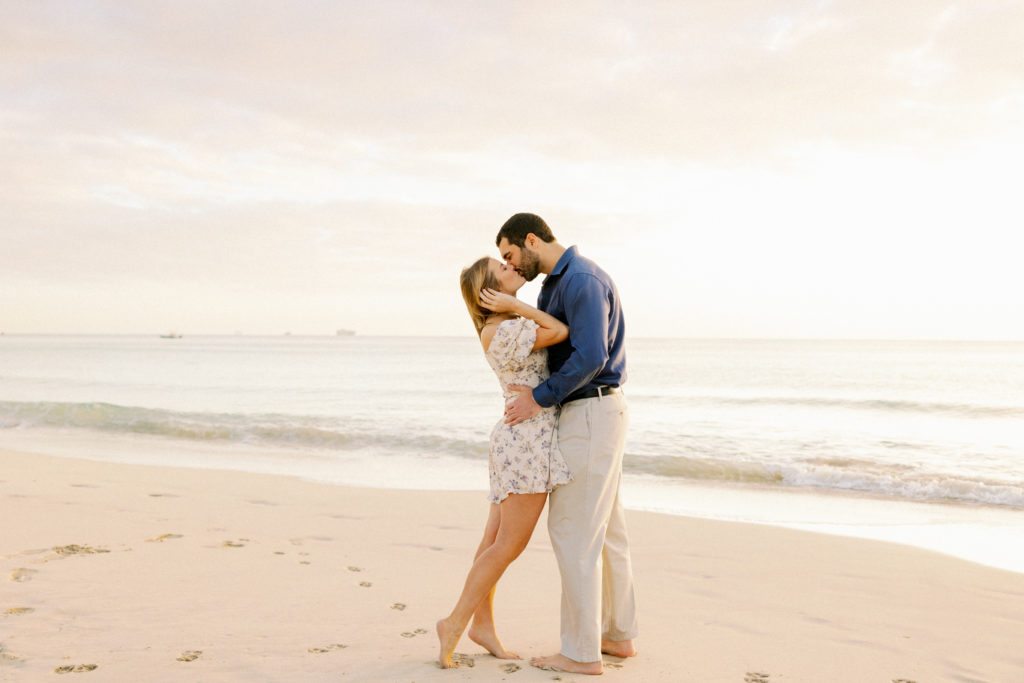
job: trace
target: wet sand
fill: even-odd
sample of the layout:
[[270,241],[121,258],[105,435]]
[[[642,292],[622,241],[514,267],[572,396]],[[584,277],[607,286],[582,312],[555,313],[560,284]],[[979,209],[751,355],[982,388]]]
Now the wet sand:
[[[465,666],[445,671],[437,668],[433,623],[448,612],[459,593],[486,517],[485,493],[387,491],[322,485],[276,476],[104,463],[0,451],[0,680],[44,680],[66,674],[76,681],[239,681],[581,681],[593,678],[532,669],[527,661],[497,661],[464,637],[458,648]],[[1024,681],[1024,576],[902,546],[769,527],[629,512],[635,572],[640,589],[640,655],[627,660],[605,656],[605,680],[776,683],[787,681]],[[544,526],[499,585],[495,609],[505,647],[527,657],[557,650],[559,579]]]

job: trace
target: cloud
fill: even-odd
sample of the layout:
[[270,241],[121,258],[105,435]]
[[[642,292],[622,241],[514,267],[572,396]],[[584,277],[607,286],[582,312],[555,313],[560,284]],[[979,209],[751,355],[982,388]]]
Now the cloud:
[[231,2],[156,4],[76,4],[77,10],[39,2],[8,9],[7,28],[6,109],[37,114],[40,126],[110,135],[127,130],[196,143],[247,147],[265,131],[283,125],[346,138],[374,139],[415,148],[481,149],[500,139],[556,157],[609,156],[681,157],[704,160],[757,158],[800,140],[830,139],[860,144],[908,143],[920,138],[969,137],[978,124],[1007,127],[1011,120],[992,111],[990,105],[1011,93],[1024,94],[1024,73],[1016,40],[1024,26],[1024,13],[1017,4],[992,2],[948,7],[920,0],[903,3],[743,2],[710,5],[591,3],[559,5],[524,3],[500,7],[478,3],[323,3]]
[[[1009,186],[1020,175],[1024,84],[1018,37],[1024,33],[1024,7],[996,0],[971,3],[794,1],[706,3],[540,3],[269,1],[224,0],[147,3],[38,1],[0,8],[0,203],[4,208],[0,279],[27,317],[74,294],[85,319],[117,321],[104,307],[114,291],[125,301],[121,318],[144,315],[144,299],[206,298],[207,309],[248,311],[243,327],[253,327],[263,300],[269,317],[299,328],[289,309],[300,297],[312,320],[319,305],[327,319],[359,315],[377,326],[367,290],[384,312],[408,307],[415,329],[446,330],[465,314],[451,301],[453,272],[491,247],[492,234],[505,217],[524,208],[542,213],[568,243],[579,242],[633,280],[623,286],[642,302],[664,290],[673,261],[658,254],[660,269],[642,268],[646,245],[683,242],[702,287],[716,290],[735,310],[719,329],[764,329],[757,303],[742,303],[750,292],[798,307],[800,276],[819,276],[824,290],[848,301],[886,301],[879,287],[869,297],[845,284],[850,268],[797,258],[787,245],[804,244],[820,225],[839,226],[849,234],[893,235],[903,257],[936,226],[988,236],[1020,217]],[[788,268],[780,276],[735,252],[772,256]],[[638,328],[658,329],[658,305],[652,305]],[[858,201],[892,209],[889,215],[846,207]],[[403,323],[383,315],[378,330],[402,331]],[[691,311],[698,321],[721,317],[708,309]],[[725,278],[741,262],[748,274]],[[894,276],[889,285],[917,291]],[[921,265],[926,281],[940,273]]]

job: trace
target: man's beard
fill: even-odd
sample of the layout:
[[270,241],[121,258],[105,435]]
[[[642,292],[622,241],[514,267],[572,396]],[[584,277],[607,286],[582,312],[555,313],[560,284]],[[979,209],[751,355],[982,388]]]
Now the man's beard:
[[539,257],[537,253],[530,250],[524,246],[521,249],[521,264],[517,270],[522,277],[527,281],[531,281],[535,279],[539,272]]

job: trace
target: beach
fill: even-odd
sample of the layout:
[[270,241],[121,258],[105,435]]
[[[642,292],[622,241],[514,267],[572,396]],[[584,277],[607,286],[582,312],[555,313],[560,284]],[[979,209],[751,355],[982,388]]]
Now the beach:
[[[487,512],[482,492],[387,490],[326,485],[285,476],[100,462],[3,450],[0,489],[2,584],[0,607],[0,679],[45,680],[62,671],[90,680],[315,681],[576,681],[590,678],[538,670],[525,661],[497,661],[465,638],[458,648],[473,665],[447,671],[437,668],[434,622],[451,608],[464,580]],[[1024,574],[993,569],[948,556],[899,545],[757,525],[628,511],[635,572],[640,591],[640,654],[628,660],[605,656],[605,679],[629,681],[1016,681],[1024,674]],[[559,582],[543,519],[528,548],[502,579],[495,602],[500,634],[507,648],[528,658],[557,650]]]

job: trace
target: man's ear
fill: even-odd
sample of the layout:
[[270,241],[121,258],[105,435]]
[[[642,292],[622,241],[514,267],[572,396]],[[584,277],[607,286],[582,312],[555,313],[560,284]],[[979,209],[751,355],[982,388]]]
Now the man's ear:
[[539,239],[535,234],[531,232],[526,235],[525,239],[525,243],[529,246],[531,250],[536,250],[537,243]]

